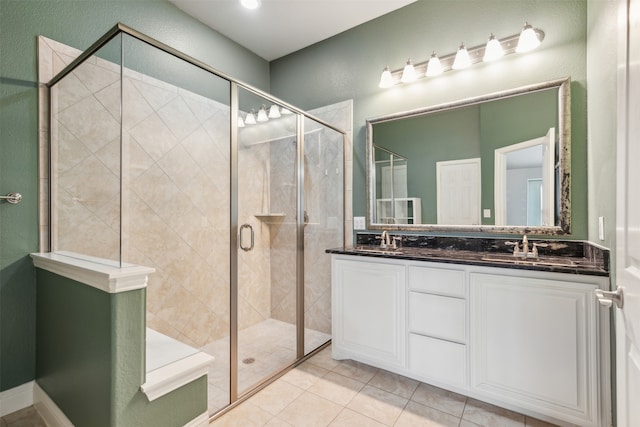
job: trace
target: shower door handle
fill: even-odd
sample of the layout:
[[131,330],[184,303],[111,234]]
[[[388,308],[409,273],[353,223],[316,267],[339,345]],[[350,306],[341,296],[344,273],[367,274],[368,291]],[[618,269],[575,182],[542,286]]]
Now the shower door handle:
[[[241,249],[245,251],[249,251],[253,249],[254,247],[254,232],[253,227],[249,224],[244,224],[240,227],[239,236],[239,244]],[[250,233],[250,244],[251,245],[247,246],[244,245],[243,236],[244,235],[243,230],[246,230],[244,229],[249,229]]]

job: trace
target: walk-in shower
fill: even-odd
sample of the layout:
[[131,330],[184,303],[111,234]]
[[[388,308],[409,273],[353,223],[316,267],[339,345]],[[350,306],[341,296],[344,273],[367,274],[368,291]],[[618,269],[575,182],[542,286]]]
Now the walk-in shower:
[[147,327],[215,356],[209,375],[209,407],[212,415],[236,401],[331,338],[330,263],[324,249],[344,245],[344,132],[311,115],[122,25],[117,26],[71,63],[48,84],[50,91],[50,250],[63,251],[156,268],[147,285]]

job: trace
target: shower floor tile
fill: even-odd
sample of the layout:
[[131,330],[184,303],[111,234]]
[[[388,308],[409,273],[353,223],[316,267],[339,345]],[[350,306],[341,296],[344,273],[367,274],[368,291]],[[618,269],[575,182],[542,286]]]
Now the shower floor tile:
[[[262,380],[294,362],[296,355],[296,327],[292,324],[273,319],[268,319],[250,327],[239,331],[238,338],[238,392],[243,393],[262,381]],[[213,356],[215,360],[209,368],[208,383],[209,412],[214,413],[229,404],[230,373],[229,354],[230,339],[226,337],[203,346],[201,350]],[[330,339],[330,335],[310,329],[305,329],[305,353],[309,352],[326,342]]]

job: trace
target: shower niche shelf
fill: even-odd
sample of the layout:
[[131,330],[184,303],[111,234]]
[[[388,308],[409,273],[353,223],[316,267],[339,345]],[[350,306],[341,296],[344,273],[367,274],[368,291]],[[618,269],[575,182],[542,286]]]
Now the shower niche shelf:
[[286,215],[283,213],[260,213],[253,215],[257,218],[261,221],[262,221],[268,224],[277,224],[281,223],[284,219]]

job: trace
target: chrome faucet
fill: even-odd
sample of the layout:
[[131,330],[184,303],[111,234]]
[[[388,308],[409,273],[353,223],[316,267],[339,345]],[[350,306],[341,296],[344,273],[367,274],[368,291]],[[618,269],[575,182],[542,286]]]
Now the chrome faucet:
[[390,245],[390,241],[388,231],[386,230],[384,230],[379,238],[381,239],[380,247],[384,249],[388,247]]
[[528,257],[529,255],[529,245],[527,235],[524,235],[522,241],[522,252],[526,258],[527,255]]
[[538,258],[539,256],[538,247],[547,247],[549,244],[541,243],[533,243],[531,252],[529,250],[529,246],[528,237],[524,234],[522,241],[522,249],[517,241],[513,242],[509,241],[505,242],[505,245],[514,246],[513,254],[515,257],[532,258]]

